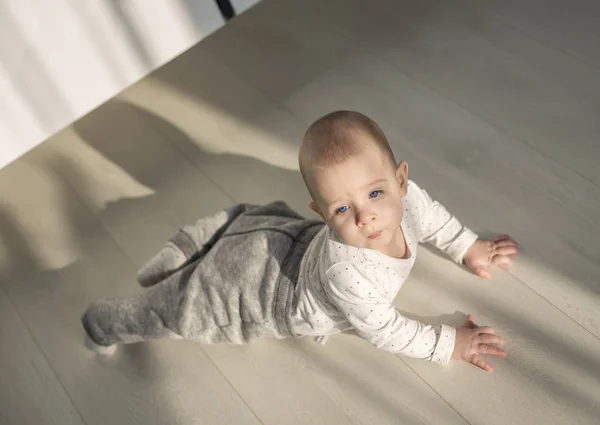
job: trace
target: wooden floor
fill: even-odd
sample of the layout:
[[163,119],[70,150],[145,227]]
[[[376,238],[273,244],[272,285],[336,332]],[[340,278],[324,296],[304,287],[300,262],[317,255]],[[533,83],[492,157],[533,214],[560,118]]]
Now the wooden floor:
[[[459,0],[455,1],[265,0],[214,35],[0,171],[0,425],[260,424],[269,425],[326,424],[600,424],[600,4],[595,0]],[[411,177],[482,236],[509,232],[522,246],[522,255],[509,271],[495,270],[493,279],[486,283],[423,247],[411,278],[395,302],[406,315],[430,323],[459,324],[468,312],[480,323],[491,325],[506,339],[507,359],[493,361],[496,372],[490,375],[462,362],[445,368],[381,352],[351,335],[335,336],[323,347],[310,340],[261,341],[245,346],[204,346],[183,340],[126,346],[112,358],[98,358],[83,348],[79,316],[91,300],[136,292],[135,272],[179,226],[240,201],[265,202],[280,198],[309,216],[308,196],[296,168],[296,152],[304,129],[316,117],[340,107],[364,111],[382,125],[399,159],[408,160]]]

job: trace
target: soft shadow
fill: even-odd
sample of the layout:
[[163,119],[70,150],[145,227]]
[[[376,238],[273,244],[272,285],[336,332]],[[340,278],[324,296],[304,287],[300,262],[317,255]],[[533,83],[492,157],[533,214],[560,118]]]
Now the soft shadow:
[[[600,359],[580,349],[576,346],[567,345],[558,335],[548,332],[545,328],[523,320],[519,320],[509,311],[502,310],[496,305],[485,297],[481,297],[473,294],[467,289],[459,289],[459,296],[472,305],[476,305],[503,327],[509,329],[516,334],[521,342],[518,347],[526,351],[528,346],[539,348],[552,355],[557,361],[574,369],[587,376],[593,377],[596,382],[600,382]],[[510,338],[506,343],[507,356],[504,361],[514,369],[514,374],[527,376],[529,383],[534,383],[553,396],[573,406],[578,406],[586,410],[600,411],[600,406],[596,407],[600,400],[581,390],[575,385],[567,385],[559,379],[565,377],[553,374],[553,370],[549,370],[542,364],[537,364],[534,357],[523,356],[523,351],[512,353]],[[443,285],[438,285],[438,289],[441,293],[448,292],[450,288]],[[455,298],[456,293],[447,295]],[[540,317],[540,322],[544,322],[544,318]],[[521,347],[526,342],[525,346]]]
[[[391,423],[397,422],[404,424],[417,424],[422,423],[420,418],[405,410],[400,408],[394,399],[402,394],[391,394],[379,393],[375,391],[366,391],[365,386],[358,377],[357,371],[346,368],[338,361],[326,353],[326,350],[312,349],[307,348],[303,343],[295,342],[294,347],[301,352],[304,357],[309,358],[311,363],[316,365],[322,369],[319,373],[325,373],[333,380],[337,382],[341,388],[353,393],[376,406],[378,406],[389,418]],[[397,378],[389,370],[386,374],[378,375],[378,379],[384,379],[394,384],[398,383]],[[404,383],[402,388],[406,391],[414,391],[414,388],[406,388],[406,383]]]
[[108,42],[97,34],[102,34],[101,27],[95,23],[97,18],[92,15],[87,3],[76,0],[68,0],[70,6],[84,24],[81,27],[96,47],[96,51],[103,59],[103,64],[110,73],[114,82],[123,87],[130,82],[125,71],[118,60],[117,56],[113,52]]
[[3,267],[0,271],[3,281],[8,283],[12,281],[22,273],[35,273],[42,269],[30,244],[25,236],[20,223],[13,218],[13,214],[0,204],[0,239],[6,247],[6,256],[2,260]]
[[105,3],[113,16],[115,21],[121,28],[126,35],[128,41],[139,61],[144,65],[145,69],[152,69],[155,65],[155,61],[145,43],[142,36],[139,34],[135,24],[131,22],[133,18],[130,14],[131,12],[124,6],[124,2],[119,0],[106,0]]
[[19,25],[9,12],[9,7],[2,7],[3,34],[0,40],[0,44],[2,55],[0,66],[5,72],[30,113],[37,121],[40,127],[47,133],[52,133],[64,125],[64,120],[73,116],[69,103],[63,95],[57,84],[51,79],[50,74],[42,61],[38,56],[34,47],[27,40],[20,29]]
[[[133,287],[133,279],[127,276],[112,282],[115,273],[112,269],[128,270],[114,261],[119,253],[105,253],[107,246],[118,251],[116,244],[108,242],[110,238],[97,219],[88,211],[74,192],[60,177],[63,164],[60,159],[48,162],[35,157],[42,175],[52,181],[53,187],[58,187],[56,200],[58,205],[42,205],[35,197],[35,188],[29,197],[19,196],[20,200],[31,203],[31,208],[23,219],[30,228],[26,230],[22,220],[9,209],[10,203],[0,205],[0,242],[7,254],[1,261],[0,281],[8,297],[16,307],[57,378],[62,384],[83,421],[89,421],[94,407],[114,403],[112,411],[126,412],[131,404],[130,395],[114,389],[115,380],[126,374],[133,383],[130,388],[139,388],[145,382],[156,385],[162,391],[161,383],[164,377],[156,375],[151,367],[152,354],[147,347],[134,347],[107,359],[97,358],[83,346],[83,330],[80,324],[80,316],[90,302],[102,297],[125,293],[128,289],[118,285],[129,280]],[[49,225],[58,225],[74,240],[68,250],[78,253],[67,266],[49,269],[39,256],[51,249],[52,242],[39,238],[31,241],[29,235]],[[153,410],[153,419],[160,423],[172,423],[179,415],[169,407],[175,406],[162,398],[161,408]],[[69,176],[73,179],[82,179],[87,170],[73,167]],[[58,224],[50,219],[58,206],[61,212]],[[106,413],[104,419],[122,421],[124,417]],[[23,158],[8,167],[18,167],[29,158]],[[27,191],[27,182],[21,182],[19,187]],[[148,403],[152,400],[154,392],[148,392]],[[168,396],[168,384],[163,394]]]
[[[295,210],[309,218],[318,218],[308,206],[309,197],[299,172],[281,168],[248,156],[228,153],[218,154],[206,152],[184,132],[164,118],[121,99],[113,99],[97,109],[93,114],[74,123],[71,128],[87,144],[136,180],[154,191],[159,199],[173,199],[168,194],[178,190],[194,190],[201,194],[210,193],[208,187],[203,188],[200,184],[211,184],[222,191],[234,202],[266,203],[282,199]],[[185,218],[191,218],[190,210],[198,210],[198,215],[206,215],[206,204],[190,193],[187,199],[178,199],[182,204],[164,205],[168,209],[186,211]],[[79,192],[86,193],[85,180],[62,169],[66,180],[77,186]],[[134,204],[127,208],[136,208],[136,199],[123,199],[110,205],[116,208],[125,201]],[[209,178],[210,182],[202,183],[198,180],[192,180],[196,173]],[[80,170],[80,174],[85,175],[85,170]],[[205,213],[200,213],[203,204]],[[70,166],[78,166],[72,162]]]
[[407,318],[418,321],[424,324],[434,326],[442,325],[446,325],[454,327],[459,327],[464,324],[467,315],[460,311],[456,311],[452,314],[445,314],[437,316],[428,316],[418,315],[414,313],[405,311],[403,310],[399,310],[402,315]]

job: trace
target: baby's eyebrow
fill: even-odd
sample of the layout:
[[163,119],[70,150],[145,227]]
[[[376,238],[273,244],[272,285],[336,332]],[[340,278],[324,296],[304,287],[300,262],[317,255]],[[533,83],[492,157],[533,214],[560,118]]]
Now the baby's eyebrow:
[[387,182],[387,179],[379,179],[377,180],[376,180],[371,183],[364,186],[363,189],[378,184],[382,183]]
[[[361,190],[364,189],[368,188],[377,184],[387,182],[387,179],[381,178],[383,179],[378,179],[362,187]],[[343,199],[341,198],[337,198],[337,199],[328,204],[328,208],[330,208],[334,205],[338,203]]]

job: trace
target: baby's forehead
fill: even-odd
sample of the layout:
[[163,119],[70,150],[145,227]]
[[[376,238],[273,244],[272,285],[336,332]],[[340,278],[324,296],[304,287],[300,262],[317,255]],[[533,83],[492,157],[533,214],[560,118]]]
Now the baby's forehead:
[[315,166],[312,173],[313,191],[317,194],[325,201],[327,198],[339,196],[339,192],[355,192],[363,190],[371,185],[375,182],[381,183],[390,179],[393,174],[393,167],[382,159],[374,158],[374,155],[356,155],[344,161],[336,164],[332,164],[325,166]]
[[366,168],[375,172],[380,171],[388,162],[384,152],[376,144],[366,144],[344,155],[338,156],[334,160],[328,161],[315,161],[313,168],[317,174],[326,174],[324,173],[337,174],[342,169],[346,172],[356,168]]

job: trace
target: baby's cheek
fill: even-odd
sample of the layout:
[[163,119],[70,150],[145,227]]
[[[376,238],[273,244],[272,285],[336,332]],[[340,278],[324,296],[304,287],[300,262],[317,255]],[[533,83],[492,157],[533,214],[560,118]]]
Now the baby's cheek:
[[342,239],[347,243],[354,243],[356,238],[355,231],[354,233],[351,229],[345,228],[343,229],[342,229],[340,233],[339,233]]
[[399,224],[402,218],[402,205],[397,203],[390,203],[386,209],[385,212],[386,221],[391,224]]
[[356,230],[351,228],[350,229],[346,228],[343,232],[338,234],[343,241],[348,244],[354,246],[361,246],[364,242],[363,238],[360,237],[360,233]]
[[345,242],[349,242],[348,239],[349,235],[348,228],[342,221],[337,221],[332,224],[332,226],[333,230],[340,239]]

